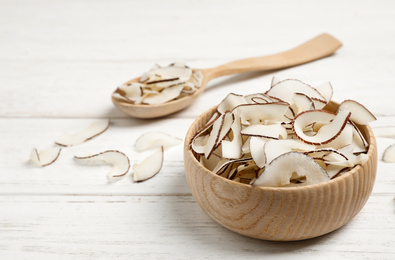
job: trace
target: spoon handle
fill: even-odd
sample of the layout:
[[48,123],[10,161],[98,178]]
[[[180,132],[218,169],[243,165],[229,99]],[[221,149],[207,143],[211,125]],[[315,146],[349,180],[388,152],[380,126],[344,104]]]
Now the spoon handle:
[[324,33],[292,49],[280,53],[258,57],[248,58],[227,63],[216,67],[204,70],[206,76],[210,79],[222,76],[246,72],[266,70],[271,70],[295,66],[319,59],[333,54],[336,50],[342,46],[342,43],[329,34]]

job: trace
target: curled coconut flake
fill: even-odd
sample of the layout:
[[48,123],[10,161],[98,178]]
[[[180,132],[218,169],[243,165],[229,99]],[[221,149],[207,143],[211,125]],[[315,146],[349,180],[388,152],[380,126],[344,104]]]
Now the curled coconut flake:
[[305,83],[299,80],[293,79],[287,79],[278,82],[271,87],[266,93],[266,94],[280,99],[285,102],[292,103],[292,98],[294,93],[301,93],[306,95],[311,98],[317,98],[315,99],[325,100],[325,99],[316,89]]
[[157,131],[152,131],[154,132],[148,132],[143,134],[137,139],[135,143],[134,148],[136,151],[141,152],[145,151],[162,147],[165,149],[178,145],[182,143],[182,139],[175,137],[172,136],[166,133]]
[[351,112],[351,115],[350,120],[351,120],[356,123],[361,125],[365,125],[371,122],[376,120],[376,117],[364,106],[356,101],[352,100],[345,100],[339,105],[338,110],[339,111],[345,110]]
[[66,133],[64,133],[54,142],[58,145],[68,147],[66,146],[71,146],[80,144],[85,142],[103,133],[109,128],[110,124],[110,120],[108,119],[103,119],[92,123],[86,128],[82,130],[72,134]]
[[30,161],[34,164],[38,166],[43,167],[47,166],[55,162],[59,156],[61,151],[61,148],[56,148],[44,149],[39,151],[35,148],[33,148],[30,157]]
[[[297,116],[293,122],[293,129],[298,138],[304,142],[310,144],[317,145],[321,145],[326,144],[332,141],[341,134],[347,123],[350,117],[351,113],[345,110],[341,110],[337,115],[321,110],[312,110],[301,113]],[[314,136],[310,136],[304,133],[303,130],[306,126],[316,122],[326,122],[317,132]]]
[[135,182],[139,182],[144,181],[151,178],[157,174],[161,169],[163,164],[164,153],[164,149],[165,148],[161,147],[156,149],[153,153],[144,159],[141,163],[137,164],[137,163],[133,165],[133,179]]
[[129,172],[130,166],[130,161],[128,157],[123,153],[119,151],[115,150],[108,150],[97,154],[81,156],[73,156],[78,162],[89,165],[97,165],[108,164],[112,166],[112,167],[107,176],[110,180],[115,177],[120,177],[125,175]]
[[329,180],[329,176],[323,168],[309,156],[302,153],[294,152],[290,152],[281,155],[275,159],[268,165],[263,173],[257,179],[253,184],[255,186],[278,187],[286,186],[290,185],[294,186],[298,185],[309,185],[324,182]]

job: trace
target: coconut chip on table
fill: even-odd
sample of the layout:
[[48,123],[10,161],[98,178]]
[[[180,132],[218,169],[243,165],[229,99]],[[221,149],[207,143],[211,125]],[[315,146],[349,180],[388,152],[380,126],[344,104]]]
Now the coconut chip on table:
[[266,92],[253,94],[244,96],[232,93],[228,94],[218,106],[215,112],[209,121],[190,141],[190,148],[196,157],[205,167],[224,178],[256,186],[300,186],[324,182],[341,175],[358,165],[364,163],[367,159],[368,144],[354,122],[363,125],[376,120],[373,114],[358,102],[351,100],[345,100],[340,104],[336,113],[329,112],[322,109],[331,101],[333,94],[333,87],[328,81],[315,88],[299,80],[291,79],[281,80],[275,77],[272,81],[272,85]]
[[119,101],[136,104],[144,104],[149,105],[165,103],[177,99],[193,94],[202,84],[203,76],[201,72],[197,70],[196,71],[190,68],[183,63],[177,62],[178,63],[173,63],[166,67],[162,67],[157,65],[141,76],[138,82],[129,82],[119,86],[112,96]]

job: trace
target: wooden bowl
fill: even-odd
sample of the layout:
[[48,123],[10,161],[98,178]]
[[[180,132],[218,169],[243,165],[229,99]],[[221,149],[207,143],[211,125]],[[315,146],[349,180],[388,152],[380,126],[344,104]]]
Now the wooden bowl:
[[[373,189],[377,167],[377,147],[375,138],[370,126],[358,126],[369,144],[368,155],[369,159],[363,165],[357,166],[347,173],[328,182],[302,187],[257,187],[232,181],[217,175],[204,167],[194,156],[189,147],[189,143],[194,134],[205,125],[215,111],[216,106],[204,113],[194,121],[187,133],[184,146],[184,160],[187,182],[194,197],[202,209],[219,224],[233,231],[246,236],[267,240],[284,241],[301,240],[320,236],[340,228],[356,215],[363,207],[367,201]],[[329,111],[336,111],[338,104],[331,102],[325,109]]]

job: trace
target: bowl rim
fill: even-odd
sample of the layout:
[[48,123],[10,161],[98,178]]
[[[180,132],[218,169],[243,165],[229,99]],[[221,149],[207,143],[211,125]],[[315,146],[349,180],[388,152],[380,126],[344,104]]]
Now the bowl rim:
[[[377,147],[376,140],[373,131],[369,125],[356,125],[360,131],[362,127],[366,127],[366,136],[362,132],[369,146],[367,151],[368,159],[364,164],[356,166],[350,170],[346,173],[342,175],[324,182],[304,186],[296,187],[277,187],[255,186],[238,182],[236,182],[220,176],[214,173],[202,165],[193,154],[191,150],[190,142],[196,132],[192,133],[193,128],[201,119],[209,114],[211,115],[215,112],[218,105],[215,105],[204,112],[195,119],[189,128],[186,135],[184,147],[186,148],[184,153],[188,153],[186,155],[192,158],[193,162],[199,166],[200,168],[213,177],[219,180],[235,185],[239,185],[240,188],[244,188],[259,191],[287,191],[291,192],[303,190],[308,190],[323,187],[330,185],[334,185],[339,182],[352,177],[353,175],[358,174],[358,171],[364,166],[372,159],[374,151]],[[340,105],[336,101],[331,101],[322,109],[328,111],[327,108],[328,105],[333,105],[337,107]]]

